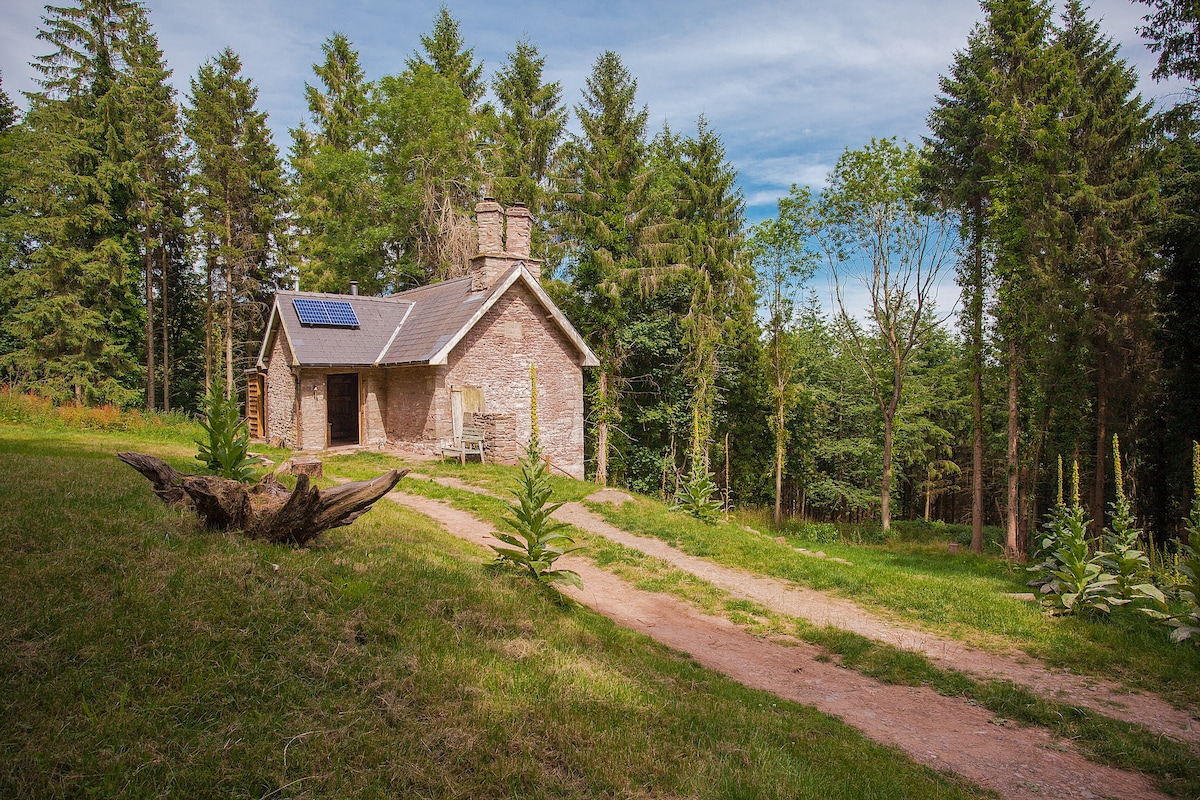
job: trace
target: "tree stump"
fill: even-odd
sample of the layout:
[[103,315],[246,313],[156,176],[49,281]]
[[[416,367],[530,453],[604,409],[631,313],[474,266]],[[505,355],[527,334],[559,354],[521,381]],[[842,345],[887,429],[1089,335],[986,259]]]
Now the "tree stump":
[[310,478],[317,478],[323,476],[323,462],[315,457],[309,456],[297,456],[292,458],[287,462],[288,466],[288,471],[295,476],[306,475]]
[[251,538],[277,543],[304,545],[325,530],[348,525],[364,513],[379,499],[388,493],[409,470],[393,469],[372,480],[349,483],[323,491],[311,485],[308,475],[298,475],[296,489],[290,492],[272,474],[251,485],[219,477],[181,474],[160,459],[145,454],[125,452],[116,454],[118,458],[138,471],[152,483],[154,493],[167,504],[182,504],[190,500],[207,527],[225,530],[238,529]]

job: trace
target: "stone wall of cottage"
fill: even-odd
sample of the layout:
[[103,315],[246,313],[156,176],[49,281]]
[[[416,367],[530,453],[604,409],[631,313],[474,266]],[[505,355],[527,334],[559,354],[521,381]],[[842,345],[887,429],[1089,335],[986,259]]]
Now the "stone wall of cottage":
[[451,428],[449,388],[456,385],[479,386],[483,388],[485,413],[514,416],[518,445],[524,447],[530,435],[529,367],[532,362],[537,364],[539,428],[544,451],[556,469],[579,478],[584,478],[583,378],[578,352],[553,322],[528,288],[518,282],[502,297],[451,352],[444,374],[439,375],[436,397],[444,396],[445,430]]
[[387,444],[387,434],[385,420],[388,398],[388,384],[385,369],[365,369],[360,371],[360,393],[363,399],[360,423],[360,443],[364,446],[381,448]]
[[297,386],[295,376],[291,368],[292,356],[285,337],[280,331],[276,336],[268,360],[264,386],[266,395],[265,402],[265,433],[268,441],[281,443],[286,447],[296,447],[296,432]]
[[327,420],[326,372],[314,370],[301,370],[299,380],[297,429],[298,433],[297,448],[306,451],[317,451],[325,449],[328,437]]
[[325,368],[321,369],[301,369],[300,374],[298,403],[299,409],[297,428],[299,432],[298,441],[291,446],[308,451],[324,450],[328,442],[327,375],[357,373],[359,377],[359,446],[382,448],[387,442],[388,436],[385,421],[388,410],[389,381],[388,370],[372,368],[357,369],[347,368]]
[[450,439],[452,435],[449,393],[444,381],[445,368],[424,366],[389,367],[386,379],[386,434],[389,441],[397,446],[419,452],[435,452],[442,439]]
[[474,413],[470,415],[470,420],[467,424],[479,428],[485,437],[484,457],[487,463],[510,464],[517,464],[523,451],[517,440],[515,415],[508,414]]

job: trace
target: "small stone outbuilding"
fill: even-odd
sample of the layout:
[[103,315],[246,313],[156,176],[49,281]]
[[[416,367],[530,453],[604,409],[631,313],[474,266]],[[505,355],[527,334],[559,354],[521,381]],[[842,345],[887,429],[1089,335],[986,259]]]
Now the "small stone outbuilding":
[[255,368],[248,374],[248,412],[253,433],[296,449],[315,452],[332,446],[397,447],[430,453],[460,443],[464,427],[484,429],[487,459],[511,463],[530,436],[530,364],[537,364],[538,416],[542,447],[554,468],[580,478],[584,476],[583,368],[599,365],[595,355],[540,285],[540,263],[530,258],[531,215],[522,205],[505,209],[489,198],[476,207],[480,247],[467,276],[383,297],[287,291],[277,293]]

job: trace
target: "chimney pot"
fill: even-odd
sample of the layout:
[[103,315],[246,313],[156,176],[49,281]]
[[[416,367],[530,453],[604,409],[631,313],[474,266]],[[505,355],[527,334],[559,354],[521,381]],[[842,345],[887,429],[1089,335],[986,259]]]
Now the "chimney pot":
[[353,296],[358,296],[359,292],[358,281],[354,280],[350,280],[350,294]]

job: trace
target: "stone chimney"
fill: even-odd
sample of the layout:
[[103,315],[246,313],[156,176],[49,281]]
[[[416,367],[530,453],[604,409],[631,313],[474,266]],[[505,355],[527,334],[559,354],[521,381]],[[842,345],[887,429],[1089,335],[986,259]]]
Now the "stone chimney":
[[531,248],[532,215],[523,204],[518,203],[506,210],[492,198],[487,197],[476,206],[479,252],[471,261],[472,291],[481,291],[490,287],[495,280],[507,272],[514,264],[523,263],[536,278],[540,279],[541,262],[530,258]]
[[478,232],[478,253],[483,254],[498,254],[504,252],[503,237],[504,213],[502,207],[493,198],[485,197],[483,201],[477,204],[476,208]]
[[505,249],[509,254],[525,260],[530,259],[532,219],[532,214],[523,204],[517,203],[505,210],[506,228],[506,245]]

